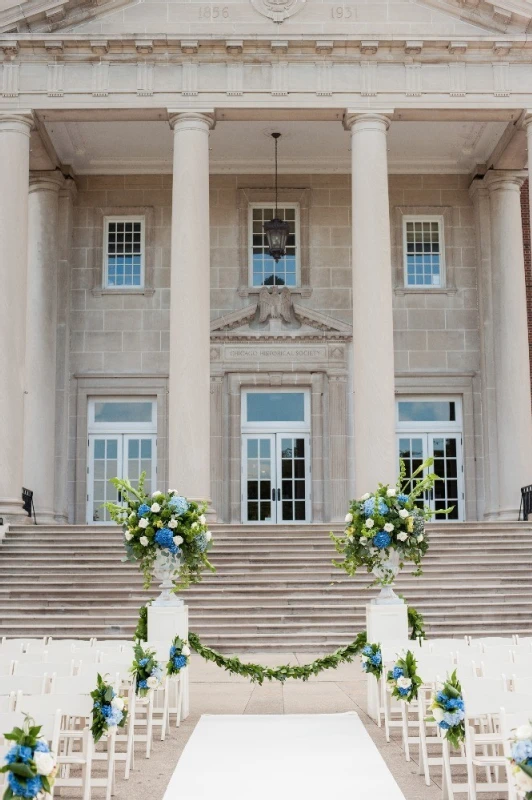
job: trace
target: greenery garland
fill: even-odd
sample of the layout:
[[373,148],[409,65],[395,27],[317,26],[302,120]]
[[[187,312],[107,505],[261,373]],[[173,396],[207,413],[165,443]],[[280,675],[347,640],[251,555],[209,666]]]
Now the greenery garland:
[[407,606],[408,624],[411,628],[410,640],[426,639],[426,632],[424,626],[424,619],[420,612],[418,612],[413,606]]
[[153,599],[151,599],[139,608],[139,616],[133,639],[136,641],[148,641],[148,606],[153,603]]
[[366,644],[367,638],[365,632],[359,633],[353,642],[336,650],[330,654],[317,659],[310,664],[293,666],[287,665],[271,668],[257,664],[241,662],[237,656],[226,656],[202,644],[198,635],[190,631],[189,636],[189,643],[193,650],[204,659],[213,663],[231,673],[240,675],[247,678],[253,683],[263,684],[264,680],[278,680],[283,682],[289,679],[300,679],[306,682],[312,675],[317,675],[325,669],[336,669],[340,663],[352,662],[354,657],[360,653]]

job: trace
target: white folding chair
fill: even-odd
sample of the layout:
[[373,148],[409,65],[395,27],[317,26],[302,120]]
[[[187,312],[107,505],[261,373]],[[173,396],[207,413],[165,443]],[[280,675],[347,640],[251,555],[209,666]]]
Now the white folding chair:
[[29,640],[25,643],[24,652],[33,654],[36,657],[49,649],[44,638],[42,639],[35,639]]
[[16,693],[12,691],[6,694],[2,686],[2,692],[0,695],[0,713],[6,713],[11,712],[15,710],[15,701]]
[[1,648],[11,648],[23,652],[28,639],[24,638],[16,638],[2,637]]
[[[57,750],[59,739],[61,717],[58,711],[42,714],[35,720],[35,724],[41,727],[40,735],[46,739],[53,752],[57,754]],[[10,748],[13,744],[8,740],[4,740],[4,734],[10,732],[15,727],[22,727],[24,720],[24,714],[19,711],[14,711],[6,713],[0,712],[0,744],[4,745],[7,741]]]
[[528,647],[532,650],[532,636],[521,636],[516,634],[515,638],[517,647]]
[[516,642],[515,636],[511,635],[512,636],[500,636],[480,637],[473,640],[481,644],[483,649],[490,648],[496,646],[503,646],[511,649]]
[[532,694],[532,676],[516,676],[515,673],[512,677],[512,687],[514,692],[524,695],[528,695]]
[[513,664],[513,660],[509,651],[505,653],[483,653],[479,664],[475,663],[479,671],[479,676],[486,677],[498,677],[503,674],[508,674],[511,670]]
[[95,664],[100,663],[100,651],[97,649],[92,647],[90,648],[81,648],[81,649],[74,647],[72,650],[72,657],[76,663]]
[[523,652],[520,650],[515,650],[514,653],[514,663],[521,665],[526,665],[532,668],[532,652],[530,653]]
[[514,777],[510,761],[511,755],[511,742],[515,729],[520,726],[530,724],[530,716],[525,710],[509,713],[503,706],[500,710],[500,726],[503,743],[503,754],[505,758],[505,763],[508,788],[508,800],[518,800]]
[[13,671],[14,661],[12,660],[7,660],[3,661],[0,655],[0,678],[12,675]]
[[74,674],[74,661],[56,662],[48,662],[42,661],[38,662],[30,661],[15,661],[13,669],[13,675],[30,676],[41,676],[45,674],[49,676],[53,674],[66,676]]
[[[96,678],[91,675],[76,675],[74,676],[53,676],[50,688],[50,694],[64,694],[89,695],[96,687]],[[118,675],[110,676],[109,682],[117,692],[117,685]]]
[[0,695],[10,694],[12,692],[16,693],[20,691],[24,694],[43,694],[46,689],[46,673],[39,676],[26,676],[16,675],[4,677],[0,682]]

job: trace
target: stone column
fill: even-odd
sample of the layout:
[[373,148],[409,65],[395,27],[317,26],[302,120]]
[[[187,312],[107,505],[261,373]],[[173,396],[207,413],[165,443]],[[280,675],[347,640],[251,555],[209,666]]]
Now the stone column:
[[169,485],[190,498],[197,500],[210,500],[210,255],[209,228],[209,131],[215,126],[213,113],[188,111],[170,114],[170,124],[174,132],[173,186],[171,248],[170,363],[169,396]]
[[498,518],[516,520],[520,502],[520,487],[532,483],[532,424],[529,356],[520,190],[526,176],[525,172],[494,170],[488,172],[484,180],[488,188],[490,201],[493,323],[494,329],[494,365],[496,404],[496,423],[491,431],[497,436],[499,469]]
[[0,515],[5,521],[22,521],[21,491],[23,483],[24,374],[25,347],[28,222],[29,143],[32,124],[31,113],[1,111],[0,116],[0,173],[3,189],[0,193],[0,377],[2,384],[0,391]]
[[348,113],[344,120],[345,127],[351,132],[352,166],[352,261],[353,283],[353,364],[355,491],[357,496],[377,488],[378,483],[395,483],[398,471],[396,460],[395,427],[393,317],[392,312],[392,279],[387,156],[387,131],[390,123],[387,116],[375,113]]
[[55,485],[55,450],[56,432],[55,428],[57,317],[58,255],[58,210],[59,192],[65,182],[63,175],[57,171],[30,173],[29,186],[28,257],[26,323],[26,368],[24,412],[24,454],[23,471],[24,485],[34,491],[34,502],[39,522],[52,523],[54,519]]

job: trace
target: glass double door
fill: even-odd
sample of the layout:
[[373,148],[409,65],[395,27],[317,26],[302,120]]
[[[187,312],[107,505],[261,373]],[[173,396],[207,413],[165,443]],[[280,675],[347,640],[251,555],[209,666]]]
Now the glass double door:
[[409,479],[427,458],[434,457],[434,462],[431,471],[435,473],[441,480],[436,481],[434,488],[424,499],[424,503],[436,511],[454,507],[448,515],[436,516],[435,521],[464,520],[463,462],[462,457],[462,438],[461,434],[435,433],[400,433],[398,437],[398,457],[404,461],[406,469],[406,478]]
[[282,433],[244,434],[242,438],[242,522],[247,523],[293,523],[310,521],[310,454],[309,450],[310,438],[308,434]]
[[116,477],[129,479],[133,485],[137,483],[142,472],[146,472],[145,491],[150,494],[154,491],[156,472],[156,435],[126,434],[95,434],[88,437],[87,496],[87,524],[99,524],[111,522],[109,513],[103,504],[107,502],[120,502],[121,498],[114,486],[110,483],[110,479]]

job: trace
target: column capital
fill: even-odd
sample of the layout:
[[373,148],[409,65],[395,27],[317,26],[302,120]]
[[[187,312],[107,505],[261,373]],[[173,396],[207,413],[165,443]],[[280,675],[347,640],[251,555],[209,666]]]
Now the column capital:
[[206,133],[214,128],[216,123],[214,110],[191,110],[181,111],[168,109],[168,113],[170,126],[174,132],[178,132],[182,130],[200,130]]
[[484,180],[484,176],[482,177],[475,177],[472,181],[469,187],[468,191],[470,196],[472,200],[488,195],[488,188]]
[[76,182],[73,178],[69,176],[65,176],[64,182],[60,189],[60,197],[69,197],[73,202],[77,196],[78,190]]
[[528,175],[527,170],[489,170],[484,177],[483,182],[491,193],[495,191],[502,190],[506,191],[511,190],[519,192]]
[[524,115],[522,121],[522,127],[528,131],[532,122],[532,109],[527,109],[524,111]]
[[0,111],[0,133],[9,132],[14,132],[21,133],[29,137],[34,125],[34,118],[32,110],[18,110],[14,111]]
[[368,110],[348,110],[345,111],[343,119],[343,125],[345,129],[354,133],[360,130],[381,130],[387,131],[390,126],[393,110],[372,111]]
[[29,178],[29,192],[45,191],[58,192],[65,187],[66,180],[60,170],[56,169],[57,170],[45,171],[31,171]]

